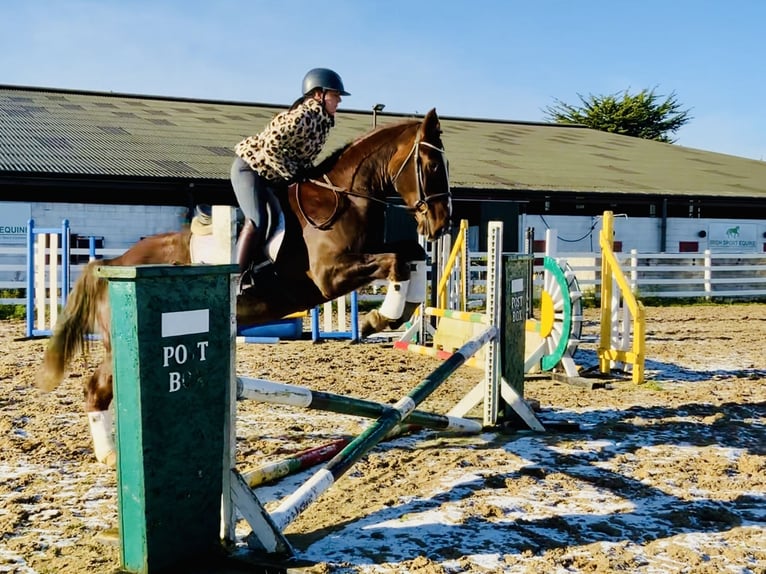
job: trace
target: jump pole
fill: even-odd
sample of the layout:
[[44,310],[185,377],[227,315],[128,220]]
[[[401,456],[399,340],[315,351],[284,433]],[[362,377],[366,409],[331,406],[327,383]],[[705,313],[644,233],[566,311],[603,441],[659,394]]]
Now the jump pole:
[[251,488],[255,487],[260,485],[311,467],[328,460],[338,454],[352,439],[342,438],[323,445],[306,449],[286,458],[253,468],[242,473],[243,478]]
[[[455,320],[455,324],[462,327],[464,323],[473,323],[483,325],[490,324],[488,316],[484,313],[455,310],[428,306],[423,309],[424,316],[439,317],[441,322],[432,336],[434,340],[431,345],[421,345],[413,342],[399,341],[394,342],[394,347],[401,350],[427,356],[431,356],[443,360],[449,357],[453,352],[437,344],[440,340],[441,329],[445,329],[446,320]],[[483,368],[482,356],[476,355],[466,362],[467,365],[478,368]],[[467,335],[461,338],[461,343],[471,336]],[[450,349],[456,348],[450,345]],[[460,345],[456,342],[455,346]]]
[[[312,467],[329,460],[339,453],[343,448],[351,442],[352,438],[344,437],[319,446],[309,448],[279,460],[266,463],[242,472],[241,476],[252,489],[266,483]],[[392,439],[407,433],[420,431],[424,427],[410,424],[400,424],[386,435],[386,439]]]
[[304,510],[324,492],[357,461],[384,438],[392,429],[410,415],[418,404],[422,402],[435,390],[459,367],[485,344],[497,336],[498,332],[496,326],[489,326],[485,331],[464,345],[418,384],[412,391],[389,409],[373,424],[347,446],[322,469],[317,472],[292,494],[285,499],[269,516],[280,531],[288,525]]
[[[261,379],[238,377],[237,386],[237,397],[264,402],[282,404],[378,419],[396,407],[369,400],[320,391],[313,391],[305,387]],[[483,426],[477,421],[464,418],[442,415],[423,411],[413,410],[405,417],[408,423],[441,430],[466,433],[480,433]]]

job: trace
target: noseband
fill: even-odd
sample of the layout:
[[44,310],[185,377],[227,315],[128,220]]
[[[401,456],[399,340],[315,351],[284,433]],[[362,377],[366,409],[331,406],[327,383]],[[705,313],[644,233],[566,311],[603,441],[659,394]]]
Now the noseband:
[[392,180],[395,189],[396,187],[396,181],[403,171],[405,167],[412,157],[416,156],[415,167],[415,173],[418,196],[418,200],[410,209],[416,212],[426,212],[430,203],[444,197],[451,198],[451,193],[449,189],[449,177],[448,173],[445,174],[447,181],[447,191],[442,193],[426,195],[424,190],[425,186],[421,159],[417,152],[420,145],[425,146],[435,150],[441,153],[445,171],[447,171],[447,165],[445,157],[445,150],[425,141],[421,141],[419,132],[410,151]]

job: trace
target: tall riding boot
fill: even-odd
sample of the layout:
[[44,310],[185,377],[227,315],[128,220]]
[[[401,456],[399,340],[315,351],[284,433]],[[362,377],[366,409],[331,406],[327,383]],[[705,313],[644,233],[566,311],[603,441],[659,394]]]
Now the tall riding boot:
[[237,247],[237,263],[241,272],[247,271],[261,256],[262,245],[260,245],[261,241],[261,234],[251,219],[247,218],[238,238]]

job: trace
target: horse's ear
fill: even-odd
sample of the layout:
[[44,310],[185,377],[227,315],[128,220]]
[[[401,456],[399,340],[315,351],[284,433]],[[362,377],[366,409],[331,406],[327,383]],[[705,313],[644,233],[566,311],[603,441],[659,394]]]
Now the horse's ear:
[[435,108],[432,108],[426,115],[421,125],[421,139],[425,141],[432,141],[439,138],[441,134],[440,122],[437,114]]

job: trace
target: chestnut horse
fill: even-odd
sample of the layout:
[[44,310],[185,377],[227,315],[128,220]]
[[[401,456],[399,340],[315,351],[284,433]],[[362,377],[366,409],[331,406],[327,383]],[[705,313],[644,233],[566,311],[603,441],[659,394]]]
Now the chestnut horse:
[[[388,279],[390,287],[382,306],[364,316],[362,336],[402,324],[425,297],[425,251],[416,239],[386,244],[383,240],[387,197],[397,192],[406,209],[416,218],[418,233],[433,241],[450,229],[451,203],[447,166],[438,116],[433,108],[422,120],[413,119],[380,127],[335,152],[304,176],[304,181],[290,186],[286,197],[279,198],[284,222],[284,237],[274,262],[257,271],[250,286],[241,285],[237,300],[237,321],[239,326],[263,323],[329,301],[375,281]],[[36,385],[47,392],[60,384],[74,355],[87,351],[89,333],[100,332],[104,351],[104,359],[85,384],[85,402],[97,459],[112,466],[117,461],[111,432],[112,364],[107,281],[94,273],[97,266],[157,264],[190,264],[190,229],[145,237],[118,258],[90,262],[76,282],[45,351]],[[410,277],[422,293],[411,294]]]

